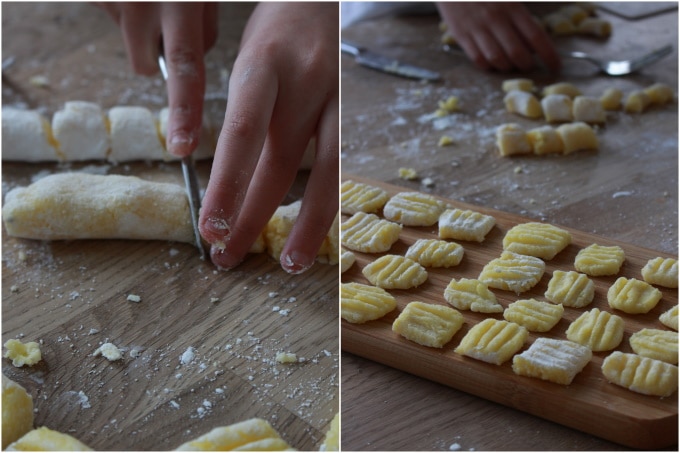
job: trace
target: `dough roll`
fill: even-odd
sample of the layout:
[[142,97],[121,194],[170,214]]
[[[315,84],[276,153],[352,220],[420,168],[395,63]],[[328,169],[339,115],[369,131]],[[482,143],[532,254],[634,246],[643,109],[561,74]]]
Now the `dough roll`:
[[188,200],[184,188],[176,184],[146,181],[132,176],[108,175],[96,175],[81,173],[65,173],[47,176],[26,187],[16,188],[7,193],[3,210],[3,219],[8,235],[17,237],[42,240],[89,239],[124,239],[163,240],[193,243],[194,237]]

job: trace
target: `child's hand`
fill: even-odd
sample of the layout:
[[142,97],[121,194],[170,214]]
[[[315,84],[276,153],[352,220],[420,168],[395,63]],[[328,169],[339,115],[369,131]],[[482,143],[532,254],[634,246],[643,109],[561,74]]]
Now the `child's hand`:
[[496,3],[490,2],[442,2],[437,4],[440,13],[450,33],[472,61],[481,69],[493,69],[501,71],[510,71],[514,69],[529,71],[535,66],[534,53],[552,71],[557,72],[560,67],[560,59],[548,34],[522,4],[505,2]]
[[240,50],[230,78],[228,105],[201,211],[200,226],[203,237],[212,244],[211,259],[221,268],[231,268],[240,263],[290,188],[310,138],[316,136],[316,156],[307,185],[300,214],[281,255],[281,266],[290,273],[298,273],[310,268],[338,210],[339,154],[338,4],[334,3],[294,3],[264,2],[257,6],[245,29]]

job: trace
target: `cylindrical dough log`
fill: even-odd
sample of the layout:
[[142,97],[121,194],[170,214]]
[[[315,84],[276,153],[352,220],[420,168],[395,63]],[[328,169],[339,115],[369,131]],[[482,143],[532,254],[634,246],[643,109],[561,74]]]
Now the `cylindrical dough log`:
[[38,111],[4,107],[2,111],[2,159],[8,161],[19,161],[30,162],[53,161],[61,160],[58,156],[56,146],[49,122]]
[[52,131],[60,152],[61,159],[67,161],[101,160],[106,158],[111,146],[105,115],[100,106],[94,103],[83,101],[71,101],[65,103],[64,109],[56,112],[52,119]]
[[10,443],[14,442],[33,429],[33,401],[31,396],[24,388],[7,377],[3,373],[2,378],[2,449],[4,450]]
[[78,239],[131,239],[166,240],[193,243],[194,239],[188,200],[184,187],[176,184],[146,181],[133,176],[107,175],[96,175],[81,173],[64,173],[47,176],[24,188],[16,188],[7,193],[3,210],[3,219],[8,235],[23,238],[45,240]]

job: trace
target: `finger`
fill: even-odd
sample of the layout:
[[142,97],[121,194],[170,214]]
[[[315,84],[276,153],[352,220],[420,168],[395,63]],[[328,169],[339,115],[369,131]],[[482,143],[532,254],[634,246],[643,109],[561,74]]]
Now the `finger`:
[[208,2],[204,4],[203,17],[203,31],[204,53],[207,53],[214,45],[217,39],[218,33],[218,2]]
[[512,64],[507,57],[505,52],[495,37],[486,30],[481,30],[475,35],[474,40],[476,45],[479,49],[484,58],[490,67],[497,70],[506,72],[512,69]]
[[338,99],[335,98],[328,103],[320,120],[317,136],[316,156],[305,191],[300,213],[289,235],[281,254],[280,262],[283,269],[292,274],[300,274],[312,266],[339,210],[338,201],[339,174],[338,170],[339,148],[338,150],[339,136],[338,132],[339,106]]
[[127,54],[134,72],[144,75],[154,75],[158,70],[158,44],[161,31],[160,21],[157,6],[156,4],[140,3],[133,14],[128,14],[122,13],[120,16],[120,25]]
[[499,43],[504,53],[507,57],[511,65],[518,68],[523,71],[529,71],[534,65],[534,60],[529,48],[522,39],[520,35],[511,22],[504,22],[492,30],[497,43]]
[[541,61],[545,64],[547,68],[553,72],[558,72],[561,65],[561,60],[551,38],[543,27],[537,21],[533,16],[527,15],[518,15],[515,20],[517,28],[526,42],[535,52]]
[[468,57],[477,67],[481,69],[486,70],[490,69],[490,65],[481,51],[478,47],[474,40],[468,36],[464,36],[464,37],[456,39],[460,46]]
[[169,109],[168,130],[166,139],[168,151],[172,154],[181,157],[189,155],[196,149],[201,132],[203,105],[203,97],[205,89],[204,45],[203,23],[204,25],[203,9],[191,4],[171,2],[164,7],[161,15],[163,38],[163,45],[168,74],[167,84]]

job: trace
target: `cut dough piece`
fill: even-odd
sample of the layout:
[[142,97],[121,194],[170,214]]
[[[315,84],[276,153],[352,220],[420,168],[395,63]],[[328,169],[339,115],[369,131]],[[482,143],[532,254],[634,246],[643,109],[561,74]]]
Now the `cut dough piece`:
[[356,257],[354,253],[348,250],[342,250],[340,257],[340,270],[342,274],[352,267],[356,260]]
[[417,192],[401,192],[392,197],[383,208],[383,215],[387,220],[399,223],[408,226],[430,226],[436,223],[441,213],[446,207],[444,202],[430,195]]
[[375,213],[379,211],[385,204],[389,200],[389,196],[387,192],[381,188],[358,182],[351,180],[345,180],[341,186],[341,213],[352,214],[358,212]]
[[643,90],[648,97],[651,104],[658,105],[662,105],[667,103],[673,100],[674,93],[671,87],[663,83],[656,83],[649,86]]
[[601,124],[606,122],[606,116],[605,111],[599,99],[592,97],[580,95],[582,96],[576,96],[573,101],[573,121],[582,122],[590,124]]
[[388,251],[398,239],[402,229],[401,225],[378,217],[374,214],[370,214],[362,212],[358,212],[341,224],[341,240],[343,245],[349,249],[356,251],[367,253],[379,253]]
[[676,392],[678,387],[678,367],[661,361],[626,353],[615,351],[603,360],[601,369],[608,381],[638,393],[663,397],[669,396]]
[[7,447],[6,451],[94,451],[92,449],[75,438],[69,435],[55,431],[43,426],[39,428],[31,430],[19,439]]
[[600,38],[606,38],[610,36],[612,31],[612,26],[610,22],[601,18],[591,17],[586,17],[575,27],[575,34],[594,36]]
[[446,268],[458,265],[462,260],[464,253],[464,248],[457,243],[434,239],[418,239],[414,244],[410,246],[405,255],[406,257],[411,259],[426,267],[442,267]]
[[593,351],[607,351],[616,348],[621,342],[623,338],[624,328],[624,322],[622,318],[605,311],[600,311],[597,307],[582,314],[570,324],[566,332],[567,339],[589,347]]
[[326,433],[323,441],[319,451],[339,451],[340,419],[340,414],[338,411],[335,415],[331,422],[329,429]]
[[481,242],[489,232],[495,225],[495,218],[489,215],[482,214],[476,211],[454,208],[445,210],[439,217],[438,234],[440,238]]
[[572,84],[567,82],[560,82],[546,86],[542,91],[542,95],[543,97],[547,96],[551,94],[563,94],[573,98],[582,94],[581,90]]
[[583,150],[597,150],[599,145],[595,132],[589,125],[583,122],[576,122],[572,123],[564,124],[557,128],[557,132],[562,140],[564,147],[563,151],[565,155],[576,151]]
[[620,246],[601,246],[597,244],[593,244],[579,251],[575,259],[574,265],[577,270],[590,276],[599,276],[616,275],[619,271],[625,259],[625,252]]
[[151,111],[146,108],[137,106],[117,106],[109,109],[108,116],[110,125],[111,151],[108,157],[110,161],[115,163],[139,160],[163,160],[165,156],[165,149],[161,140],[156,120]]
[[623,93],[620,89],[616,88],[607,88],[603,94],[600,98],[600,102],[603,109],[607,111],[613,111],[621,109],[621,102],[623,97]]
[[504,98],[505,107],[508,112],[514,113],[528,118],[537,119],[543,117],[543,112],[541,104],[533,94],[529,92],[517,90],[512,90],[507,93]]
[[13,381],[3,374],[2,377],[2,449],[4,450],[10,443],[14,442],[33,429],[33,403],[32,396],[27,392],[25,388]]
[[[216,142],[215,136],[207,114],[202,114],[202,126],[199,138],[198,146],[192,154],[194,159],[199,159],[212,158],[215,152]],[[167,128],[170,111],[169,107],[164,107],[158,114],[159,123],[158,127],[161,143],[164,149],[166,148]],[[163,155],[165,160],[178,160],[179,158],[165,151]]]
[[427,272],[424,267],[412,260],[403,256],[397,255],[384,255],[364,267],[362,273],[372,284],[381,288],[390,289],[409,289],[419,286],[427,280],[428,276]]
[[652,101],[649,95],[643,90],[635,90],[628,94],[624,103],[624,111],[628,113],[641,113],[647,109],[651,105]]
[[47,176],[24,188],[15,188],[6,195],[2,216],[9,236],[43,240],[80,239],[136,239],[176,241],[194,243],[194,236],[187,197],[184,188],[176,184],[152,182],[130,176],[110,175],[95,175],[83,173],[65,173]]
[[500,258],[494,259],[485,265],[480,274],[479,279],[490,287],[500,289],[513,291],[518,294],[525,291],[529,290],[539,282],[545,270],[545,263],[539,258],[519,254],[509,251],[503,251]]
[[678,331],[678,305],[676,305],[660,315],[659,319],[661,323],[668,327]]
[[572,98],[564,94],[549,94],[541,99],[541,103],[546,121],[553,123],[554,122],[569,122],[573,121],[573,103]]
[[524,255],[532,256],[546,260],[553,259],[555,255],[561,251],[571,243],[571,236],[569,232],[550,224],[534,222],[522,223],[511,228],[504,237],[503,242],[503,249]]
[[522,348],[528,337],[528,333],[527,329],[514,323],[488,318],[472,327],[464,337],[459,345],[455,350],[456,353],[489,363],[500,365],[508,360],[518,351]]
[[453,338],[463,325],[464,319],[461,313],[454,309],[446,306],[413,301],[409,303],[393,323],[392,330],[407,339],[424,346],[441,348]]
[[38,162],[42,161],[51,162],[62,160],[57,150],[57,145],[52,133],[50,122],[37,111],[33,110],[25,110],[8,107],[2,107],[2,159],[8,161]]
[[98,104],[82,101],[66,102],[63,109],[56,112],[52,118],[52,130],[60,152],[61,159],[68,161],[99,160],[106,159],[111,147],[111,143],[107,127],[106,116]]
[[351,323],[361,324],[373,320],[381,318],[396,308],[396,302],[395,298],[383,289],[378,287],[351,282],[341,284],[341,317]]
[[528,137],[526,131],[518,125],[514,123],[508,123],[498,127],[496,131],[496,144],[502,157],[503,156],[507,156],[521,154],[528,154],[532,152],[532,147]]
[[469,310],[474,312],[487,313],[499,313],[503,312],[503,306],[497,300],[494,294],[485,283],[475,279],[463,279],[458,280],[452,279],[448,285],[444,292],[444,299],[452,306],[460,310]]
[[284,451],[293,449],[279,435],[267,421],[259,418],[252,418],[232,425],[215,428],[209,432],[179,446],[175,451],[232,451],[236,450],[245,451]]
[[19,340],[15,339],[9,339],[4,345],[6,349],[4,357],[10,359],[15,367],[32,366],[36,364],[42,360],[42,355],[39,344],[36,342],[31,342],[23,343]]
[[595,288],[594,282],[587,277],[587,275],[572,271],[564,272],[566,271],[555,270],[550,281],[549,281],[547,290],[545,293],[545,298],[554,303],[573,308],[582,308],[590,304],[594,298]]
[[510,79],[503,81],[502,85],[502,89],[505,93],[515,90],[530,92],[533,92],[535,88],[534,83],[531,79],[523,78],[519,78],[515,79]]
[[550,126],[542,126],[537,128],[532,129],[527,132],[527,137],[531,145],[534,154],[538,155],[563,153],[564,149],[564,145],[561,138],[555,129]]
[[636,354],[676,365],[678,364],[678,332],[673,332],[665,330],[653,329],[645,328],[631,335],[629,340],[631,347]]
[[629,314],[634,314],[647,313],[656,306],[663,296],[660,290],[643,281],[632,278],[619,277],[609,289],[607,295],[608,303],[610,307],[623,311]]
[[532,332],[547,332],[553,328],[559,321],[564,313],[564,309],[562,305],[557,305],[532,299],[527,299],[523,300],[518,300],[510,304],[504,311],[503,316],[506,320],[523,326]]
[[678,288],[678,263],[676,259],[658,257],[648,261],[642,269],[641,271],[644,281],[651,284],[671,288]]
[[577,374],[588,364],[592,357],[592,351],[587,347],[570,341],[541,337],[535,340],[528,350],[514,356],[512,369],[516,374],[545,380],[568,386]]

